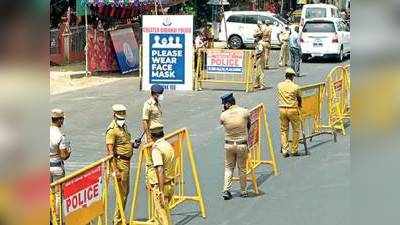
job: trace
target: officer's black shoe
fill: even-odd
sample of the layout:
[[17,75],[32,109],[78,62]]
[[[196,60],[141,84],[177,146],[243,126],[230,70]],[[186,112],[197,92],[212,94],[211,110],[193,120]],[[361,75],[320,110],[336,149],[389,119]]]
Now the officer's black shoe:
[[224,191],[222,195],[222,196],[224,200],[228,200],[232,199],[232,193],[231,195],[230,191]]
[[243,193],[242,191],[240,197],[245,198],[249,197],[248,196],[248,195],[247,191],[243,191]]
[[297,152],[294,153],[292,153],[292,156],[296,156],[296,157],[301,155]]
[[289,153],[284,153],[283,156],[285,158],[289,157]]

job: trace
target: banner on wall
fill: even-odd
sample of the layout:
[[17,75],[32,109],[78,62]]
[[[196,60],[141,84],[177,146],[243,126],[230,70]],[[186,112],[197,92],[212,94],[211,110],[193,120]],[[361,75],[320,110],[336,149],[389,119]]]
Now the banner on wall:
[[139,69],[139,48],[133,32],[132,28],[123,28],[125,29],[120,29],[112,31],[110,33],[114,48],[119,68],[122,74],[130,73]]
[[193,90],[193,84],[193,15],[143,15],[142,40],[143,47],[142,58],[143,56],[142,87],[143,90],[149,90],[152,84],[160,84],[167,90]]

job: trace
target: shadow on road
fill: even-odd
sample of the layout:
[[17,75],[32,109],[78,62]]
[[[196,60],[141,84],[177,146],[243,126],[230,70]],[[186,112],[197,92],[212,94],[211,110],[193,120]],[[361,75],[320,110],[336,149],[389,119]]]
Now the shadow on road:
[[185,225],[189,223],[191,221],[197,217],[201,216],[199,212],[191,211],[193,212],[174,213],[173,212],[172,216],[184,216],[184,218],[180,220],[173,224],[178,225]]

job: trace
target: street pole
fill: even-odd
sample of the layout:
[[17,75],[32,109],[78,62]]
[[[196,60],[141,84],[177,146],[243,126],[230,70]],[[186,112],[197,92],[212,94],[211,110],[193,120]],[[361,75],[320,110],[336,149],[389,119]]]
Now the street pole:
[[86,41],[85,46],[85,75],[87,78],[88,74],[88,28],[87,11],[87,6],[85,3],[85,43]]

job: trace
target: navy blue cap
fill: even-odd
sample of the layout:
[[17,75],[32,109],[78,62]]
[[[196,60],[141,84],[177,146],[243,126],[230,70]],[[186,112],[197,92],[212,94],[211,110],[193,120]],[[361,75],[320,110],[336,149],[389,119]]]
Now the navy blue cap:
[[220,97],[222,102],[222,104],[224,104],[231,101],[233,99],[234,99],[233,93],[227,93]]
[[164,90],[163,86],[162,86],[158,84],[155,84],[151,86],[151,91],[157,93],[157,94],[161,94],[165,91]]

